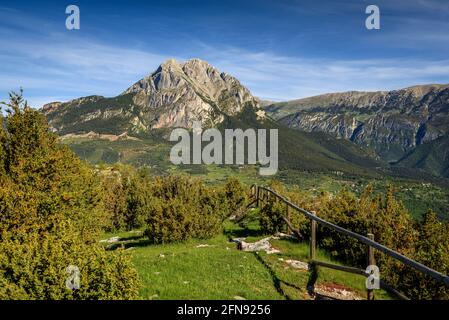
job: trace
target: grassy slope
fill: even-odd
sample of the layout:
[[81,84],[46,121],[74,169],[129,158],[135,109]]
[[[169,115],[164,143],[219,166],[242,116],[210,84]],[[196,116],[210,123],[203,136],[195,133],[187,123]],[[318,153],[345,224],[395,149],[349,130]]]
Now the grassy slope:
[[281,169],[307,170],[324,172],[339,171],[350,174],[363,175],[378,176],[382,173],[376,168],[385,166],[386,164],[374,159],[369,151],[353,143],[341,139],[337,139],[327,134],[311,134],[288,128],[273,121],[269,118],[262,121],[256,119],[254,112],[250,109],[246,109],[236,117],[226,117],[220,128],[238,128],[277,129],[279,137],[279,165]]
[[[219,125],[219,130],[240,128],[244,130],[248,128],[259,129],[278,129],[279,135],[279,165],[281,169],[288,169],[322,171],[340,171],[352,174],[377,176],[382,173],[377,168],[386,166],[386,164],[374,159],[368,151],[350,142],[334,138],[330,135],[305,133],[282,126],[269,119],[257,120],[253,109],[247,107],[242,113],[234,117],[225,117],[225,121]],[[158,140],[149,135],[157,135],[158,130],[153,130],[149,133],[139,135],[140,141],[122,141],[112,142],[104,140],[86,139],[79,139],[73,138],[64,141],[82,158],[92,163],[106,162],[113,163],[118,161],[135,165],[153,165],[166,166],[170,163],[168,158],[170,145],[162,136],[167,137],[167,133],[159,135]],[[104,124],[97,123],[84,131],[92,130],[98,132],[95,128],[101,129],[100,132],[104,132]],[[81,111],[89,108],[89,106],[82,106]],[[73,114],[65,114],[64,117],[73,117]],[[117,133],[112,128],[110,128],[109,133]]]
[[422,169],[436,176],[440,176],[449,177],[449,136],[445,136],[431,142],[423,144],[419,146],[407,155],[396,164],[397,166],[413,168]]
[[[46,115],[49,121],[54,121],[54,126],[57,127],[63,124],[63,129],[58,133],[63,134],[78,132],[86,132],[93,131],[99,133],[121,134],[129,129],[129,123],[134,116],[132,94],[118,96],[113,98],[101,98],[93,102],[85,101],[79,105],[75,105],[71,103],[64,104],[56,110]],[[92,112],[97,112],[103,114],[103,118],[97,118],[89,120],[83,118]],[[80,119],[85,119],[81,122]]]
[[[118,235],[126,239],[124,247],[134,247],[130,251],[142,282],[140,294],[143,299],[235,299],[239,297],[247,299],[311,299],[307,292],[307,284],[309,277],[309,272],[294,269],[281,260],[294,259],[307,262],[308,244],[282,240],[273,240],[273,245],[282,253],[268,255],[262,252],[258,253],[245,252],[237,250],[235,243],[229,242],[229,238],[247,236],[247,241],[255,241],[263,237],[260,233],[257,223],[251,222],[244,229],[232,223],[227,223],[223,234],[209,240],[193,240],[183,243],[156,245],[149,244],[145,238],[136,237],[136,233],[123,233]],[[357,293],[361,297],[365,297],[364,277],[327,269],[320,269],[317,284],[340,284]],[[317,257],[324,261],[331,261],[327,254],[318,249]],[[376,297],[379,299],[390,298],[384,291],[378,291]],[[209,247],[196,247],[201,244]],[[112,235],[105,235],[106,239]]]

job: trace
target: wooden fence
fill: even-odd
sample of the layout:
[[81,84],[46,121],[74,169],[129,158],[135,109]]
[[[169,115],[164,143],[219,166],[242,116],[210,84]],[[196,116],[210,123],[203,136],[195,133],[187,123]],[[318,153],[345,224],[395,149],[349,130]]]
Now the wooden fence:
[[[426,275],[431,277],[449,287],[449,277],[437,271],[407,257],[375,241],[373,234],[362,235],[343,228],[339,226],[320,218],[314,213],[301,208],[291,202],[281,195],[266,187],[255,185],[251,185],[251,195],[256,206],[260,207],[262,202],[267,201],[270,197],[274,197],[275,201],[280,201],[284,203],[286,207],[286,214],[283,219],[291,231],[299,237],[300,233],[296,230],[290,220],[290,208],[304,215],[311,220],[310,251],[309,255],[311,267],[316,269],[317,266],[334,269],[367,277],[371,275],[362,269],[338,265],[316,260],[316,234],[317,224],[324,226],[344,235],[355,239],[367,245],[367,265],[375,265],[374,252],[374,248],[385,254]],[[380,287],[401,299],[408,299],[407,297],[384,282],[380,280]],[[374,291],[367,288],[367,300],[374,300]]]

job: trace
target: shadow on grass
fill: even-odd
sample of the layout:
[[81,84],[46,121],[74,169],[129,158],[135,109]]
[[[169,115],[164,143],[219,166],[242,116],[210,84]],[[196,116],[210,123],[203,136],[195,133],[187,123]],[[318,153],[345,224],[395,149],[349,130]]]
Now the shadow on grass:
[[224,233],[230,240],[234,238],[251,237],[257,237],[266,235],[267,234],[258,229],[240,228],[236,229],[224,230]]
[[273,284],[277,292],[287,300],[293,300],[290,296],[285,293],[281,286],[281,284],[283,284],[299,291],[302,289],[295,285],[285,281],[279,278],[275,272],[271,267],[257,252],[252,252],[255,257],[267,270],[272,278]]
[[114,243],[110,244],[106,246],[106,250],[115,250],[119,248],[128,249],[134,247],[144,247],[149,246],[154,244],[154,242],[152,241],[147,237],[143,235],[137,235],[139,236],[134,236],[123,238],[122,239],[124,240]]
[[141,234],[137,234],[137,235],[128,236],[120,238],[126,241],[135,241],[139,240],[145,236]]

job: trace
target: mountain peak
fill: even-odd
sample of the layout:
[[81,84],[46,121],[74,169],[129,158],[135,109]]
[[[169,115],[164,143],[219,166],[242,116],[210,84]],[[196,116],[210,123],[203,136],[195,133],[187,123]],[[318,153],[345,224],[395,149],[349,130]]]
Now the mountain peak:
[[221,72],[204,60],[196,58],[181,62],[170,59],[161,64],[157,70],[148,76],[140,80],[126,90],[123,94],[132,94],[134,103],[145,108],[150,107],[165,111],[157,120],[155,127],[178,126],[189,127],[196,120],[211,122],[221,121],[223,115],[219,115],[217,119],[212,119],[210,114],[225,113],[231,115],[239,112],[247,102],[257,107],[258,101],[238,80],[231,76]]
[[[182,62],[172,59],[166,60],[153,72],[135,83],[117,97],[82,100],[76,103],[74,101],[63,104],[63,108],[52,106],[46,109],[52,111],[49,120],[54,128],[65,133],[77,133],[81,131],[87,131],[83,128],[111,128],[120,123],[120,130],[132,131],[146,131],[153,128],[170,127],[191,127],[194,121],[202,121],[206,127],[219,123],[224,119],[224,115],[234,115],[240,112],[245,105],[259,106],[259,102],[237,79],[220,71],[205,61],[196,58]],[[78,119],[74,123],[67,123],[64,118]],[[77,108],[80,106],[87,106],[84,108]]]
[[165,61],[157,68],[156,72],[163,70],[167,70],[168,71],[174,69],[178,69],[181,67],[179,62],[175,59],[174,58],[170,58]]
[[198,70],[203,69],[215,69],[207,62],[198,58],[194,58],[187,60],[183,62],[178,61],[174,58],[169,58],[171,59],[168,59],[162,63],[160,65],[153,74],[159,72],[163,71],[161,70],[169,71],[190,69],[194,69]]
[[404,91],[410,92],[416,97],[422,98],[423,97],[429,93],[433,91],[437,91],[447,89],[449,88],[449,84],[427,84],[423,85],[417,85],[405,88]]
[[170,58],[168,59],[160,65],[165,65],[169,66],[170,65],[174,65],[178,66],[179,65],[178,61],[174,58]]

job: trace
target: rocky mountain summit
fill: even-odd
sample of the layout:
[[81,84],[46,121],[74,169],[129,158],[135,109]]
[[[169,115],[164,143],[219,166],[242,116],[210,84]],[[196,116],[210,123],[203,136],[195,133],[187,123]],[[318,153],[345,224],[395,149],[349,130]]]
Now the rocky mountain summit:
[[264,108],[270,115],[289,127],[311,132],[324,132],[329,133],[337,137],[347,139],[362,145],[374,148],[381,157],[389,161],[397,161],[412,149],[422,144],[430,142],[447,134],[449,130],[447,124],[449,120],[449,85],[423,85],[393,91],[369,92],[349,92],[328,94],[302,99],[272,104]]
[[189,60],[183,63],[170,59],[163,63],[152,73],[134,84],[117,97],[109,98],[98,96],[92,96],[76,99],[65,103],[55,102],[45,105],[42,109],[54,130],[62,134],[93,131],[106,133],[113,133],[147,131],[154,128],[173,127],[190,127],[194,121],[199,120],[206,125],[212,125],[222,122],[224,114],[235,115],[246,105],[258,107],[260,102],[235,78],[223,72],[219,71],[206,62],[198,59]]

